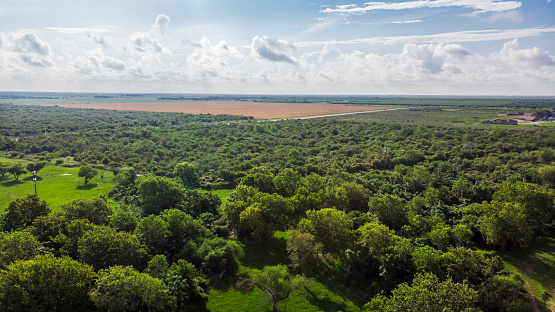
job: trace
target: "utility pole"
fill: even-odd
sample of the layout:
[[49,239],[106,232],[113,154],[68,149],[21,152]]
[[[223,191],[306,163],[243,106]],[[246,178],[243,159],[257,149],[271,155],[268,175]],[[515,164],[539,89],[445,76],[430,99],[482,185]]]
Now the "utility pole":
[[33,177],[32,179],[34,183],[35,193],[36,194],[37,194],[36,181],[37,181],[36,172],[37,171],[33,171]]

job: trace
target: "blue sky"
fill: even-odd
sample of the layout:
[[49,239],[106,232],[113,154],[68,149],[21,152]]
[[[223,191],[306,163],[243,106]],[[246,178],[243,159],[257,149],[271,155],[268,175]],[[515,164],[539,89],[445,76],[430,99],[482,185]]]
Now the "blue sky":
[[261,0],[166,0],[162,1],[98,0],[1,0],[0,5],[0,91],[140,92],[294,94],[461,95],[555,95],[555,1],[547,0],[514,1],[488,0],[337,1]]

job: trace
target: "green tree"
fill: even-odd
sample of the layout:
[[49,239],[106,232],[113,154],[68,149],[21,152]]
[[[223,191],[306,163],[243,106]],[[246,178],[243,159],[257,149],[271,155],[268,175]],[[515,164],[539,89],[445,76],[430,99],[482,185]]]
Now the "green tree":
[[63,204],[61,208],[67,219],[69,221],[80,219],[85,219],[96,225],[107,225],[110,220],[110,216],[113,212],[111,208],[108,204],[105,198],[99,197],[94,199],[82,199],[82,198],[72,201],[71,203]]
[[16,181],[17,181],[20,175],[27,172],[22,166],[21,164],[17,163],[16,163],[11,166],[12,167],[7,168],[7,172],[13,174]]
[[120,266],[115,266],[105,270],[100,271],[98,279],[95,286],[90,295],[91,299],[98,308],[108,312],[135,311],[174,311],[176,308],[176,298],[170,294],[170,291],[164,282],[145,273],[141,273],[128,266],[124,267]]
[[47,204],[44,200],[40,200],[36,194],[30,194],[26,196],[18,198],[8,204],[7,212],[4,217],[4,228],[8,230],[20,228],[24,228],[31,225],[34,220],[38,217],[48,215],[51,211]]
[[46,163],[44,162],[38,162],[36,163],[28,163],[26,167],[27,171],[29,171],[31,174],[34,170],[38,174],[39,171],[43,169],[46,165]]
[[153,176],[148,176],[139,180],[137,190],[139,197],[143,203],[143,209],[146,215],[157,214],[166,209],[174,208],[179,202],[183,200],[183,189],[179,184],[165,177]]
[[255,237],[259,239],[271,239],[275,230],[285,230],[289,224],[291,219],[290,219],[294,212],[294,208],[292,204],[288,199],[276,194],[269,194],[259,193],[255,200],[256,202],[248,207],[240,213],[240,228],[248,228],[252,230]]
[[394,230],[399,230],[408,223],[407,215],[405,209],[405,201],[396,195],[386,194],[384,195],[378,195],[370,198],[368,205],[368,213],[377,221],[385,225]]
[[147,246],[150,254],[152,255],[163,254],[166,252],[167,246],[171,232],[170,232],[168,223],[161,217],[157,215],[151,215],[140,220],[134,232],[137,237],[141,242]]
[[84,165],[80,167],[78,174],[79,177],[83,177],[85,180],[85,185],[93,178],[98,174],[98,171],[95,169],[90,165]]
[[308,281],[300,275],[292,276],[288,273],[286,265],[277,265],[275,266],[266,266],[260,271],[252,273],[251,278],[244,278],[239,280],[236,286],[242,291],[247,292],[251,291],[255,286],[263,292],[267,294],[267,299],[271,306],[274,312],[279,311],[278,303],[288,298],[292,291],[308,285]]
[[104,269],[118,265],[131,265],[137,268],[142,268],[147,255],[146,247],[140,243],[136,236],[125,232],[117,232],[112,228],[105,226],[96,226],[91,230],[86,232],[78,242],[78,252],[80,261],[91,265],[97,270]]
[[208,298],[206,291],[208,288],[208,282],[196,268],[194,265],[182,259],[175,263],[169,268],[167,276],[165,280],[171,295],[175,296],[177,300],[177,306],[179,311],[195,311],[204,310],[206,302]]
[[3,178],[7,172],[8,174],[8,167],[9,169],[12,165],[11,163],[7,162],[0,162],[0,173]]
[[186,162],[181,162],[183,163],[178,163],[175,167],[173,172],[175,176],[180,178],[185,186],[194,186],[198,184],[198,169],[196,165]]
[[411,286],[405,283],[398,286],[388,298],[381,295],[375,296],[365,307],[366,311],[393,312],[449,312],[464,311],[466,312],[479,311],[475,306],[477,299],[477,293],[467,285],[453,282],[449,279],[442,283],[434,274],[429,273],[425,274],[417,274],[414,279]]
[[134,211],[117,208],[110,217],[109,225],[118,231],[133,232],[137,225],[138,219]]
[[279,172],[279,174],[275,176],[273,180],[277,193],[285,197],[290,197],[294,195],[301,182],[301,178],[300,174],[296,171],[290,168],[285,168]]
[[401,237],[397,235],[385,225],[374,222],[370,222],[362,226],[355,231],[358,243],[364,248],[366,248],[372,255],[378,259],[383,256],[393,251],[395,246],[402,241]]
[[28,232],[16,231],[11,232],[0,232],[0,269],[18,260],[28,260],[33,258],[39,254],[39,250],[42,246],[35,236]]
[[345,212],[331,208],[327,208],[319,210],[310,210],[306,212],[306,217],[301,220],[298,225],[298,229],[302,232],[312,234],[315,240],[323,245],[324,250],[332,253],[341,254],[347,249],[353,240],[353,236],[352,231],[353,225],[352,221]]
[[302,274],[308,271],[318,264],[318,250],[322,248],[315,240],[314,236],[308,233],[302,233],[298,231],[292,230],[288,234],[286,247],[293,267],[298,268]]
[[554,195],[553,191],[538,186],[534,184],[522,182],[512,183],[507,182],[497,186],[497,190],[493,195],[493,200],[501,202],[516,202],[524,205],[524,212],[534,230],[542,232],[545,228],[547,224],[551,223],[555,214]]
[[93,311],[93,306],[88,294],[94,283],[96,275],[90,266],[79,262],[68,257],[57,258],[50,255],[40,255],[31,260],[18,261],[10,265],[4,270],[0,270],[0,307],[2,311],[28,311],[32,312],[51,311]]
[[483,214],[480,218],[480,230],[487,244],[496,246],[502,248],[527,247],[533,238],[533,228],[526,213],[526,209],[523,204],[516,202],[504,202],[492,201],[490,204],[486,203],[482,204],[482,208]]

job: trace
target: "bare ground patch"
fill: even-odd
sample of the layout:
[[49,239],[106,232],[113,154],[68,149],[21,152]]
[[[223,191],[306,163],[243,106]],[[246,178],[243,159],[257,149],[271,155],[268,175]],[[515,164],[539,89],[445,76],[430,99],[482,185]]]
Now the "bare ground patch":
[[258,119],[279,118],[305,116],[375,110],[390,108],[385,106],[358,106],[343,104],[327,104],[323,103],[313,104],[285,103],[268,103],[246,102],[216,102],[205,101],[201,102],[164,102],[142,103],[105,103],[83,104],[37,104],[43,106],[54,106],[74,108],[86,108],[116,110],[147,111],[156,112],[175,112],[191,114],[221,114],[251,116]]

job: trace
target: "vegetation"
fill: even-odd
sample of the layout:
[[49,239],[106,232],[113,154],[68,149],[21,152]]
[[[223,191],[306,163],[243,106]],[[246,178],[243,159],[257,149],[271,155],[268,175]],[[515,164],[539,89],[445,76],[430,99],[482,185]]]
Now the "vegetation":
[[[475,116],[488,116],[520,106],[525,110],[554,107],[552,99],[489,99],[482,102],[452,99],[442,108],[436,100],[410,99],[406,102],[426,104],[404,114],[385,111],[379,120],[373,115],[321,119],[255,123],[244,117],[83,110],[0,104],[0,184],[0,193],[7,198],[0,231],[0,310],[74,310],[77,303],[82,310],[119,311],[154,310],[200,311],[256,310],[263,301],[263,310],[351,311],[522,311],[553,308],[552,237],[555,214],[555,136],[549,127],[482,126]],[[3,175],[14,167],[37,171],[38,195],[31,194],[31,173]],[[352,99],[359,105],[376,104],[372,99]],[[442,122],[433,119],[450,114]],[[391,104],[402,99],[386,99]]]

